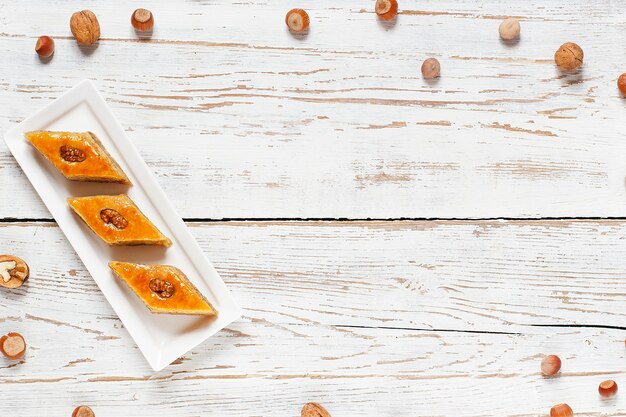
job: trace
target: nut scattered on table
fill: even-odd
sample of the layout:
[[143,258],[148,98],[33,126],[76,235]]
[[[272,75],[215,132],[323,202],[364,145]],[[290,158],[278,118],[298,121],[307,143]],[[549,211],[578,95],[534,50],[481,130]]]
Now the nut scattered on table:
[[626,96],[626,73],[624,73],[618,78],[617,83],[618,88],[622,94],[622,95]]
[[556,374],[560,371],[561,367],[561,361],[559,357],[555,355],[549,355],[542,359],[541,364],[541,371],[543,375],[547,376],[551,376]]
[[618,387],[616,382],[612,380],[607,380],[602,382],[601,382],[598,389],[599,393],[602,397],[607,398],[614,396],[617,393]]
[[24,354],[26,350],[26,343],[22,335],[15,332],[11,332],[6,335],[0,338],[0,350],[8,359],[15,360],[21,358]]
[[555,405],[551,408],[550,413],[550,417],[572,417],[573,415],[573,411],[570,406],[564,403],[563,403]]
[[83,406],[79,406],[72,412],[72,417],[95,417],[95,414],[91,408],[87,406],[81,405]]
[[52,38],[48,36],[40,36],[36,43],[35,50],[38,55],[42,58],[48,58],[53,55],[55,46]]
[[425,79],[430,79],[439,78],[440,74],[441,67],[439,61],[435,58],[428,58],[422,63],[421,70],[422,74]]
[[15,256],[9,255],[0,255],[0,286],[12,289],[17,288],[22,286],[29,276],[29,268],[25,261]]
[[289,29],[294,32],[303,32],[307,30],[309,26],[310,20],[308,15],[306,11],[302,9],[292,9],[287,13],[285,21]]
[[397,0],[377,0],[375,5],[375,9],[376,13],[381,20],[390,20],[397,16],[398,10],[398,5]]
[[508,41],[514,40],[519,38],[521,29],[520,24],[518,20],[514,18],[507,18],[500,24],[499,29],[499,34],[502,39]]
[[134,11],[131,17],[131,23],[135,30],[139,32],[148,32],[152,30],[154,25],[154,18],[152,14],[149,10],[143,8],[139,8]]
[[119,230],[125,229],[128,225],[128,220],[116,210],[108,208],[106,208],[100,211],[100,217],[103,222]]
[[325,408],[319,404],[314,402],[311,402],[304,405],[301,412],[301,417],[331,417],[329,412]]
[[558,67],[563,70],[570,71],[579,68],[583,63],[583,58],[584,56],[582,48],[578,45],[571,42],[564,43],[555,53],[554,59]]
[[79,44],[84,45],[91,45],[98,41],[100,37],[100,28],[98,20],[95,14],[89,10],[85,10],[74,13],[71,17],[70,22],[70,28],[73,35]]

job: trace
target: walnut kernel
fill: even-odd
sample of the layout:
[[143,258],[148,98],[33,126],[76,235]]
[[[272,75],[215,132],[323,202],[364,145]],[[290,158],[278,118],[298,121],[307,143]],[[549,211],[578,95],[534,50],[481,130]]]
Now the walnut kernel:
[[68,145],[64,145],[60,147],[59,152],[62,159],[68,162],[83,162],[86,158],[85,152],[80,149]]
[[174,285],[167,281],[159,278],[154,278],[149,282],[149,286],[150,290],[154,292],[159,298],[164,299],[170,298],[174,293],[175,289]]
[[113,209],[107,208],[100,211],[100,217],[104,223],[109,224],[118,229],[125,229],[128,225],[128,220],[123,217],[119,212]]

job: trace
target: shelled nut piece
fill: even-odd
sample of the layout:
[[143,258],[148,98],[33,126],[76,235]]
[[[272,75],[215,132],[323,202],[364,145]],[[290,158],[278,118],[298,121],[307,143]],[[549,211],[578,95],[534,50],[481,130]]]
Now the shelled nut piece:
[[52,38],[48,36],[40,36],[36,43],[35,50],[38,55],[42,58],[48,58],[53,55],[55,46]]
[[95,414],[91,408],[87,406],[82,405],[75,408],[75,409],[72,414],[72,417],[95,417]]
[[26,350],[26,343],[22,335],[15,332],[11,332],[6,335],[0,338],[0,351],[8,358],[14,360],[18,359],[23,356]]
[[301,412],[301,417],[331,417],[329,412],[322,406],[317,403],[311,402],[304,405]]
[[97,42],[100,37],[100,28],[98,20],[95,14],[89,10],[85,10],[76,12],[71,16],[70,23],[70,28],[73,35],[79,44],[84,45],[91,45],[96,42]]
[[441,68],[439,61],[435,58],[428,58],[422,63],[421,70],[422,74],[425,79],[433,79],[439,77]]
[[558,67],[563,70],[570,71],[576,69],[582,65],[583,63],[584,54],[582,48],[578,45],[571,42],[564,43],[555,53],[554,59]]
[[398,10],[398,5],[397,0],[377,0],[375,5],[375,9],[376,13],[381,20],[390,20],[397,16]]
[[624,73],[618,78],[617,83],[618,88],[622,94],[622,95],[626,96],[626,73]]
[[289,29],[294,32],[302,32],[306,31],[309,27],[310,20],[308,15],[306,11],[302,9],[292,9],[287,13],[285,21]]
[[552,407],[550,411],[550,417],[572,417],[573,415],[573,411],[570,406],[564,403],[560,404],[558,404]]
[[614,396],[617,393],[618,387],[615,381],[611,380],[607,380],[602,382],[601,382],[598,389],[599,393],[601,396],[606,398]]
[[15,256],[9,255],[0,255],[0,286],[13,289],[22,286],[29,276],[29,267],[23,260]]
[[131,23],[135,30],[139,32],[148,32],[152,30],[154,25],[154,19],[152,13],[148,10],[143,8],[139,8],[134,11],[131,17]]
[[549,355],[542,359],[541,364],[541,370],[542,374],[546,376],[551,376],[557,374],[561,368],[561,361],[559,357],[555,355]]

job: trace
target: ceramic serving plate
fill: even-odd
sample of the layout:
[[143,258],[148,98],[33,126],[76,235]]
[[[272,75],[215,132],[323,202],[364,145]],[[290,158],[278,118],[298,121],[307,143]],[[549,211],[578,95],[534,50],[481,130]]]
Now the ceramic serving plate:
[[[28,118],[5,134],[5,141],[17,161],[103,293],[153,369],[158,371],[241,316],[241,310],[225,285],[194,239],[138,152],[91,81],[85,80],[32,116]],[[216,319],[197,316],[152,314],[122,281],[115,277],[107,265],[112,260],[145,263],[169,264],[179,267],[220,313]],[[109,152],[117,161],[133,183],[130,187],[118,184],[95,183],[68,181],[24,138],[24,132],[32,130],[91,131],[95,133]],[[127,193],[147,216],[173,243],[172,247],[142,246],[110,247],[101,241],[69,208],[66,201],[67,197]]]

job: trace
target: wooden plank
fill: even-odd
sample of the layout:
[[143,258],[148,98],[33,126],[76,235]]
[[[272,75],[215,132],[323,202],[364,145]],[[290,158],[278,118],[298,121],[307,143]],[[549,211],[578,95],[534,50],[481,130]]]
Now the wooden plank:
[[[398,331],[271,323],[254,313],[183,357],[178,363],[156,374],[151,371],[118,321],[109,315],[108,309],[94,306],[92,323],[85,324],[86,315],[56,311],[50,306],[40,306],[47,311],[38,316],[13,311],[2,323],[5,328],[17,328],[27,336],[30,346],[25,361],[2,364],[1,381],[5,395],[0,405],[1,415],[30,416],[69,416],[76,404],[90,404],[98,416],[121,415],[183,417],[213,415],[240,417],[245,416],[299,416],[299,408],[307,401],[317,401],[326,405],[333,416],[445,416],[528,416],[545,415],[553,404],[567,402],[581,415],[623,416],[626,401],[621,394],[612,401],[601,401],[596,390],[599,382],[610,377],[620,382],[623,376],[624,332],[598,329],[533,329],[525,335],[479,334],[456,332]],[[552,352],[563,357],[563,372],[558,378],[543,378],[538,370],[541,357]]]
[[[68,35],[67,20],[77,6],[68,2],[36,0],[4,7],[0,44],[7,64],[0,74],[0,87],[5,105],[0,110],[0,130],[6,130],[86,76],[93,78],[182,215],[187,218],[442,217],[624,216],[626,169],[620,158],[626,149],[624,133],[617,128],[626,111],[615,87],[615,78],[622,72],[617,63],[626,56],[620,42],[623,29],[620,5],[610,2],[592,4],[586,1],[514,2],[404,1],[396,26],[378,24],[368,2],[347,0],[339,4],[325,0],[307,6],[313,20],[310,34],[296,39],[284,30],[284,13],[295,4],[288,1],[231,3],[226,1],[175,4],[161,0],[150,3],[158,21],[152,40],[137,40],[124,16],[136,6],[110,2],[92,5],[101,20],[103,37],[97,48],[79,49]],[[0,180],[7,198],[0,207],[0,217],[49,217],[2,143],[0,147]],[[587,56],[582,73],[564,78],[554,67],[550,59],[558,46],[568,39],[582,44]],[[513,14],[522,18],[522,41],[513,46],[501,44],[496,33],[500,17]],[[57,53],[51,62],[44,65],[31,52],[36,34],[47,33],[57,38]],[[424,83],[418,71],[422,58],[435,54],[443,64],[443,77],[435,84]]]
[[[622,279],[626,275],[625,252],[626,222],[611,221],[463,222],[283,222],[191,224],[191,230],[231,289],[249,314],[262,315],[267,322],[306,325],[342,325],[375,327],[520,332],[534,325],[582,325],[623,326],[626,313],[626,288]],[[42,303],[50,308],[66,309],[64,304],[57,304],[59,289],[66,293],[65,302],[72,304],[72,312],[92,316],[93,304],[106,305],[95,284],[91,281],[60,231],[53,225],[5,225],[0,226],[0,237],[12,245],[9,250],[32,263],[33,279],[29,286],[4,301],[6,308],[22,311],[24,304]]]
[[[2,294],[0,321],[3,332],[17,330],[26,336],[30,346],[25,362],[0,364],[0,381],[8,394],[0,404],[0,415],[68,415],[77,403],[91,403],[99,415],[186,416],[296,416],[301,405],[309,400],[323,402],[335,416],[407,415],[514,416],[545,415],[551,405],[565,400],[581,415],[621,416],[626,405],[622,395],[609,402],[600,400],[595,389],[601,380],[623,376],[624,330],[585,326],[624,325],[623,241],[626,236],[626,221],[425,222],[236,222],[190,224],[191,230],[243,305],[245,317],[161,372],[154,375],[55,224],[39,223],[0,224],[0,240],[12,243],[3,249],[27,258],[33,270],[30,282],[20,289]],[[537,372],[541,355],[556,353],[565,360],[560,378],[544,379]],[[554,325],[584,325],[563,328]]]

